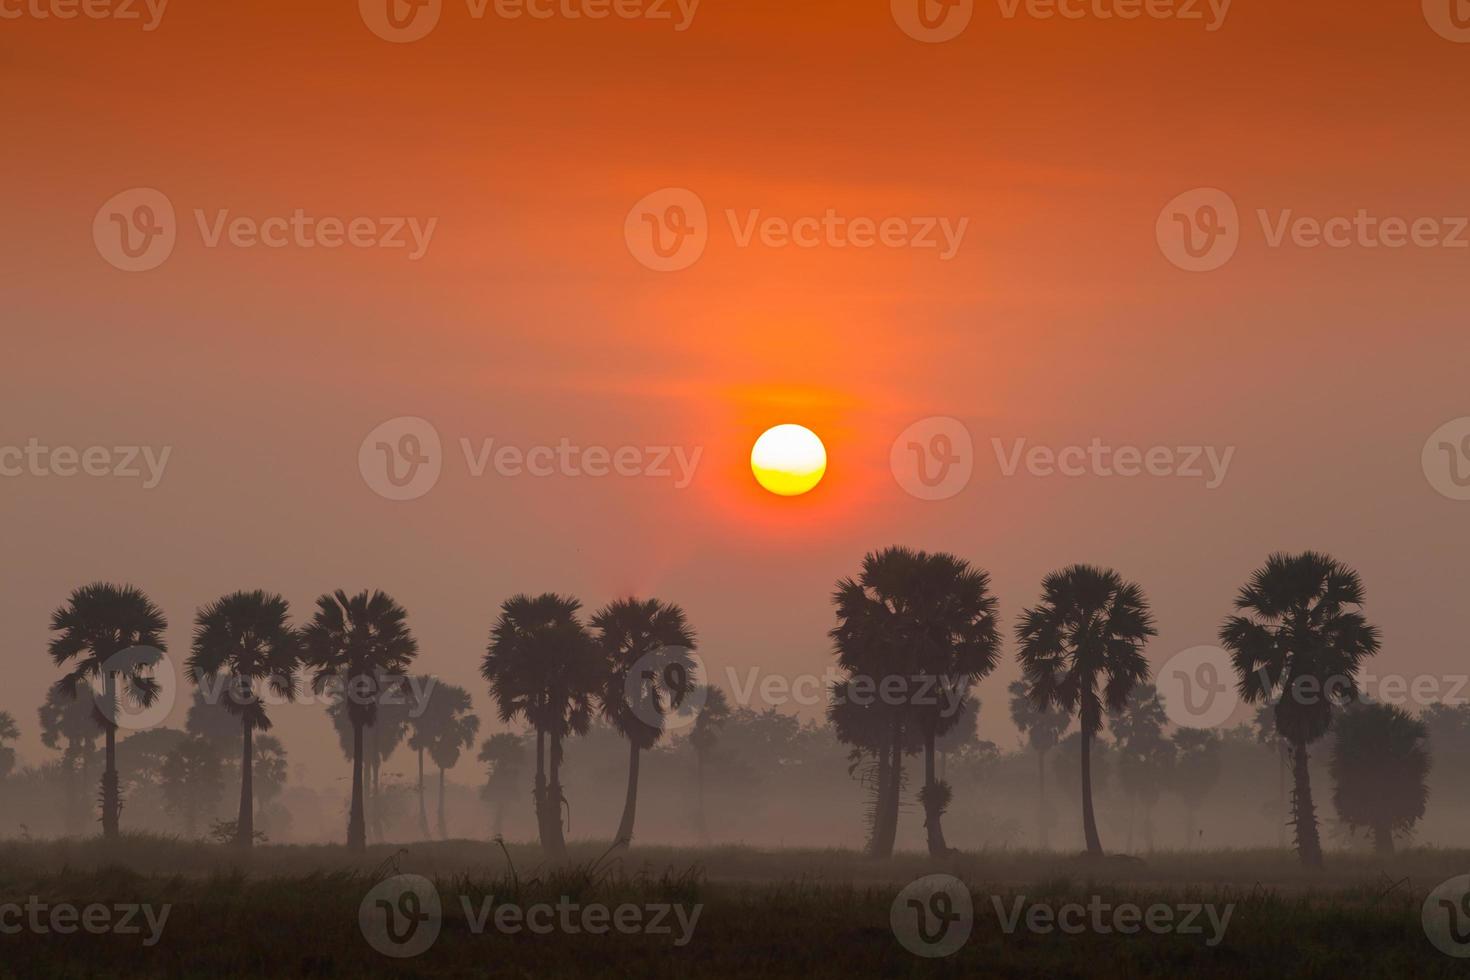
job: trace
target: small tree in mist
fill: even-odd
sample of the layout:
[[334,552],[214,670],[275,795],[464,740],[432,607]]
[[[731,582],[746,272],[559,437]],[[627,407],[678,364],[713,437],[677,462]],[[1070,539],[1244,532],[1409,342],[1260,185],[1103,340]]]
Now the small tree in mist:
[[356,851],[366,850],[366,826],[364,814],[364,730],[377,716],[380,697],[385,688],[399,685],[417,654],[417,644],[407,624],[407,612],[386,593],[365,591],[349,597],[343,590],[319,597],[314,618],[303,630],[304,663],[313,670],[312,687],[317,694],[324,694],[333,684],[342,684],[346,715],[353,732],[352,793],[347,846]]
[[20,738],[20,730],[13,716],[7,712],[0,712],[0,780],[7,778],[15,768],[17,757],[14,748],[4,743]]
[[1110,726],[1116,749],[1116,769],[1120,786],[1130,805],[1128,828],[1128,850],[1132,850],[1135,811],[1141,810],[1144,841],[1151,852],[1154,846],[1153,811],[1172,772],[1175,762],[1175,745],[1162,733],[1168,719],[1156,687],[1151,683],[1140,681],[1130,693],[1122,710],[1110,712]]
[[1211,729],[1182,728],[1175,732],[1172,741],[1175,751],[1174,765],[1169,777],[1169,787],[1181,798],[1186,814],[1185,835],[1187,847],[1192,848],[1198,842],[1197,817],[1200,808],[1218,783],[1222,772],[1222,743],[1219,734]]
[[66,832],[70,835],[80,831],[80,815],[87,809],[86,798],[87,771],[100,733],[100,723],[89,686],[83,685],[77,689],[75,697],[66,695],[54,686],[48,689],[46,700],[38,709],[41,743],[48,749],[63,751],[60,766],[67,784],[67,813],[65,819]]
[[560,780],[564,740],[574,734],[586,734],[591,723],[594,698],[605,682],[604,659],[579,619],[580,601],[548,593],[535,597],[520,594],[504,602],[480,670],[496,702],[502,723],[524,718],[536,730],[534,799],[541,845],[549,857],[558,861],[567,854],[561,808],[567,803]]
[[1297,555],[1273,554],[1241,590],[1234,604],[1241,614],[1228,617],[1220,631],[1221,644],[1231,652],[1240,694],[1247,703],[1274,702],[1276,729],[1292,746],[1293,789],[1292,808],[1299,857],[1304,866],[1320,868],[1324,860],[1310,780],[1308,746],[1326,734],[1332,723],[1336,703],[1357,700],[1356,678],[1363,662],[1379,650],[1379,633],[1361,614],[1365,591],[1356,572],[1325,554],[1307,552]]
[[1046,754],[1057,745],[1070,723],[1071,718],[1062,712],[1038,708],[1028,694],[1025,682],[1017,680],[1008,686],[1010,716],[1031,750],[1037,754],[1038,774],[1037,820],[1038,845],[1041,850],[1049,849],[1049,831],[1054,819],[1054,814],[1048,803],[1046,793]]
[[695,695],[700,706],[689,735],[689,741],[694,752],[696,773],[695,784],[695,818],[696,830],[703,842],[708,840],[705,806],[705,774],[714,749],[719,740],[720,732],[731,716],[728,699],[723,689],[712,685],[705,685],[701,695]]
[[437,814],[438,832],[441,839],[448,838],[446,811],[446,772],[458,763],[462,750],[473,745],[479,730],[480,719],[472,713],[472,697],[467,689],[442,683],[436,684],[426,699],[426,715],[433,718],[428,726],[429,738],[427,747],[430,756],[438,769],[438,801]]
[[1388,705],[1356,705],[1343,712],[1334,722],[1335,738],[1329,768],[1334,785],[1333,803],[1339,817],[1352,829],[1366,828],[1371,832],[1379,854],[1392,854],[1395,835],[1407,833],[1424,816],[1429,795],[1428,778],[1431,766],[1428,726],[1399,709]]
[[[101,819],[104,837],[113,841],[118,837],[122,798],[116,760],[116,733],[122,700],[126,698],[144,707],[154,704],[161,688],[151,674],[158,655],[166,649],[162,635],[168,624],[163,614],[144,593],[134,587],[97,583],[77,589],[52,615],[49,653],[56,667],[72,667],[54,686],[61,696],[76,698],[82,685],[95,680],[103,685],[99,696],[95,690],[96,719],[104,735],[104,769],[101,792]],[[119,656],[137,647],[146,648],[136,656]]]
[[426,693],[423,701],[415,700],[409,713],[407,739],[408,747],[416,754],[417,766],[416,789],[420,835],[422,839],[430,839],[425,790],[425,759],[434,735],[433,726],[439,719],[429,715],[427,700],[439,682],[437,678],[425,675],[415,679],[419,682],[411,689]]
[[1146,598],[1138,585],[1124,581],[1117,572],[1077,564],[1044,578],[1040,605],[1024,610],[1015,632],[1021,647],[1018,655],[1029,695],[1039,708],[1052,709],[1080,719],[1079,753],[1084,840],[1089,855],[1102,856],[1093,803],[1091,760],[1092,743],[1102,727],[1104,710],[1122,710],[1133,687],[1150,676],[1142,650],[1148,639],[1156,634]]
[[499,733],[485,740],[480,747],[478,758],[486,767],[486,780],[481,790],[481,797],[494,808],[492,835],[499,838],[503,833],[506,807],[521,785],[526,766],[527,746],[524,736],[510,733]]
[[691,656],[697,641],[681,607],[654,599],[627,598],[614,601],[597,612],[590,620],[593,636],[606,660],[604,681],[599,700],[603,716],[629,744],[628,782],[623,812],[614,840],[626,844],[631,843],[635,820],[641,755],[655,746],[664,734],[666,714],[680,707],[696,685],[695,664]]
[[261,694],[267,692],[286,701],[294,701],[297,692],[296,675],[301,656],[301,636],[289,621],[289,605],[283,597],[259,590],[236,592],[198,610],[192,653],[186,663],[185,675],[191,683],[208,686],[220,706],[237,720],[241,737],[240,766],[240,790],[236,845],[247,850],[254,843],[254,732],[268,732],[273,726]]
[[223,797],[223,775],[220,755],[214,745],[204,738],[193,736],[183,740],[166,756],[160,769],[160,782],[166,809],[182,819],[186,835],[191,838],[196,837],[200,817],[211,815]]

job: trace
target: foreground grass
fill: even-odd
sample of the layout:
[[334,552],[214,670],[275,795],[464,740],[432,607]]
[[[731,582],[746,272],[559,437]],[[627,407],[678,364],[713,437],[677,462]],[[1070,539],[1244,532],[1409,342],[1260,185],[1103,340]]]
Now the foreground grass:
[[[337,847],[262,846],[245,868],[222,848],[150,837],[130,837],[114,848],[95,840],[0,844],[0,903],[146,903],[172,906],[156,946],[143,947],[143,935],[0,934],[0,975],[20,977],[224,977],[495,976],[518,977],[986,976],[1015,977],[1463,976],[1465,964],[1433,949],[1420,926],[1420,907],[1427,892],[1446,877],[1470,871],[1470,852],[1411,851],[1385,864],[1366,856],[1336,855],[1325,875],[1302,872],[1283,852],[1262,851],[1156,855],[1143,864],[1010,852],[962,855],[937,863],[916,854],[874,863],[853,852],[643,848],[604,857],[606,845],[580,844],[565,867],[548,867],[529,846],[452,842],[374,848],[364,857]],[[1211,948],[1202,936],[1004,931],[994,903],[1086,904],[1095,897],[1106,903],[1235,905],[1224,939]],[[674,935],[475,933],[471,914],[489,897],[521,906],[558,903],[703,906],[691,940],[681,947]],[[957,875],[975,896],[974,930],[961,950],[944,959],[924,960],[903,949],[890,928],[890,907],[903,884],[936,871]],[[431,878],[443,904],[443,928],[432,948],[412,959],[388,959],[368,945],[359,926],[359,907],[375,883],[400,872]]]

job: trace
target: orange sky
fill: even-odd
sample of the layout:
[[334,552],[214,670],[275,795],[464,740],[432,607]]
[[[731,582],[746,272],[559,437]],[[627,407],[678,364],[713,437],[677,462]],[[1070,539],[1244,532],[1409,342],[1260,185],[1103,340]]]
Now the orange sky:
[[[439,26],[417,43],[389,44],[367,29],[356,4],[171,0],[156,31],[118,20],[0,19],[3,210],[0,269],[8,354],[0,445],[171,445],[173,458],[158,489],[114,479],[0,478],[12,574],[0,595],[0,635],[18,668],[0,701],[28,729],[22,753],[39,759],[33,712],[54,672],[43,658],[48,614],[72,586],[97,578],[132,580],[166,607],[181,654],[195,606],[240,586],[280,589],[303,612],[327,588],[384,587],[410,608],[428,669],[470,687],[490,715],[475,669],[496,605],[513,591],[570,590],[593,606],[630,589],[684,603],[712,664],[804,672],[828,665],[829,589],[868,550],[895,542],[952,550],[992,570],[1008,627],[1047,570],[1078,559],[1114,565],[1146,586],[1162,621],[1153,659],[1211,639],[1238,585],[1271,549],[1325,548],[1362,571],[1393,668],[1410,673],[1464,670],[1463,576],[1470,506],[1435,494],[1418,463],[1428,433],[1470,410],[1466,381],[1470,249],[1270,248],[1255,212],[1445,218],[1470,213],[1464,182],[1470,47],[1437,36],[1414,0],[1357,5],[1236,0],[1219,31],[1181,20],[1010,19],[990,0],[955,41],[921,44],[898,30],[886,0],[703,0],[688,30],[649,20],[473,19],[463,0],[445,0]],[[1186,480],[1001,476],[989,440],[1082,445],[1095,436],[1116,444],[1236,446],[1228,479],[1215,491]],[[507,443],[703,447],[697,478],[684,490],[659,480],[469,476],[459,438]],[[315,215],[437,219],[423,259],[384,249],[206,248],[193,214],[289,215]],[[740,247],[724,214],[944,217],[969,223],[952,260],[926,250]],[[914,500],[888,473],[889,444],[910,422],[939,414],[964,420],[978,446],[975,481],[946,502]],[[428,496],[393,504],[366,487],[355,460],[365,434],[397,415],[428,418],[445,441],[444,477]],[[1174,268],[1154,238],[1161,207],[1197,187],[1223,188],[1240,207],[1244,240],[1227,266],[1203,275]],[[637,200],[666,186],[693,190],[710,212],[708,250],[690,269],[662,274],[639,265],[624,238],[624,219]],[[105,200],[135,186],[161,190],[179,213],[177,248],[155,271],[123,273],[100,257],[90,229]],[[790,420],[817,428],[833,453],[827,481],[810,498],[780,501],[753,488],[744,456],[763,427]],[[299,759],[325,775],[338,765],[318,713],[298,712],[283,723]],[[1001,692],[1010,663],[981,688],[983,733],[1010,745]],[[28,11],[44,0],[0,0],[0,9]]]

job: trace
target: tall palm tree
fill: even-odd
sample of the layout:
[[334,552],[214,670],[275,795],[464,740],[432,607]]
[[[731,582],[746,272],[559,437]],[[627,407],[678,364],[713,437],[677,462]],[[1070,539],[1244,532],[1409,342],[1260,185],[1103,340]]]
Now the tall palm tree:
[[927,842],[931,855],[947,853],[940,820],[951,796],[948,784],[935,777],[936,739],[960,721],[959,710],[974,684],[993,670],[999,659],[999,638],[988,574],[952,555],[893,547],[865,556],[859,578],[840,580],[834,594],[838,623],[831,632],[840,665],[853,676],[875,684],[879,693],[892,678],[902,679],[904,691],[893,719],[888,764],[879,766],[880,800],[874,850],[879,855],[891,854],[901,773],[901,748],[906,724],[921,737],[925,756],[925,781],[919,797],[924,809]]
[[517,595],[503,603],[480,670],[488,684],[503,723],[522,716],[536,731],[536,771],[533,795],[541,844],[550,858],[560,860],[567,854],[561,808],[567,803],[560,781],[564,739],[574,734],[585,734],[591,724],[594,697],[604,684],[604,660],[579,618],[580,601],[548,593],[539,596]]
[[503,832],[506,806],[523,774],[526,762],[526,744],[522,735],[511,733],[499,733],[483,741],[477,758],[487,766],[487,779],[481,791],[482,798],[494,805],[493,836],[499,838]]
[[1333,804],[1340,818],[1351,827],[1367,827],[1371,832],[1379,854],[1393,854],[1395,834],[1407,833],[1424,815],[1429,795],[1428,777],[1431,766],[1428,726],[1392,705],[1355,705],[1342,713],[1334,725],[1335,739],[1329,768],[1334,784]]
[[312,686],[315,693],[324,694],[333,684],[341,684],[348,718],[353,731],[352,796],[347,842],[350,850],[363,851],[367,847],[363,792],[364,762],[364,730],[377,716],[380,698],[386,693],[400,691],[404,675],[417,654],[417,642],[407,624],[407,611],[383,591],[363,591],[351,597],[341,590],[318,598],[316,614],[303,631],[303,662],[313,670]]
[[[71,665],[71,670],[54,685],[59,694],[75,699],[84,681],[100,680],[102,687],[96,718],[104,734],[105,763],[102,784],[102,822],[104,838],[117,839],[122,802],[116,760],[116,735],[120,697],[126,697],[147,708],[156,700],[161,689],[151,670],[166,647],[163,634],[168,625],[163,614],[143,592],[132,586],[96,583],[74,590],[66,603],[53,612],[50,627],[54,635],[48,648],[53,662],[58,667]],[[148,648],[136,656],[117,656],[138,647]]]
[[731,717],[731,711],[727,697],[723,689],[712,685],[705,685],[703,689],[702,702],[690,731],[689,740],[695,754],[696,768],[696,808],[695,819],[697,830],[702,840],[708,840],[708,834],[705,813],[705,771],[721,730]]
[[1104,710],[1122,710],[1134,685],[1149,678],[1149,666],[1142,652],[1148,639],[1156,634],[1146,598],[1137,584],[1124,581],[1117,572],[1079,564],[1045,576],[1040,604],[1024,611],[1015,631],[1020,645],[1018,656],[1031,699],[1040,708],[1053,708],[1080,719],[1080,755],[1083,831],[1088,854],[1100,857],[1103,852],[1097,829],[1092,794],[1091,747],[1102,726]]
[[1070,718],[1062,712],[1038,708],[1029,696],[1024,681],[1017,680],[1008,686],[1010,717],[1020,732],[1025,737],[1031,750],[1037,753],[1038,767],[1038,847],[1043,850],[1049,850],[1049,831],[1053,817],[1046,798],[1046,769],[1045,762],[1047,753],[1056,746],[1070,724]]
[[636,808],[641,753],[653,748],[663,734],[665,713],[682,705],[695,686],[695,663],[691,656],[697,641],[681,607],[654,599],[625,598],[611,602],[590,619],[593,635],[606,660],[604,684],[599,700],[604,718],[629,742],[629,767],[624,809],[614,841],[628,845],[632,841]]
[[[236,845],[249,850],[254,843],[254,732],[267,732],[273,727],[261,695],[265,691],[290,702],[297,694],[296,675],[301,659],[301,635],[289,622],[289,605],[282,596],[256,590],[231,593],[197,611],[192,653],[186,662],[186,677],[197,686],[203,681],[215,686],[225,712],[236,717],[241,731],[240,793]],[[223,674],[224,687],[217,686]]]
[[78,833],[80,812],[85,809],[85,790],[87,772],[100,732],[99,721],[90,686],[78,687],[75,697],[67,696],[54,687],[49,688],[45,702],[38,709],[41,742],[46,748],[62,751],[62,767],[67,775],[69,799],[65,825],[68,836]]
[[447,839],[446,804],[446,772],[457,764],[462,750],[472,746],[479,731],[480,719],[471,713],[472,703],[470,692],[463,688],[441,682],[434,687],[428,697],[428,713],[436,719],[428,726],[431,734],[427,747],[429,754],[439,771],[439,783],[437,820],[440,839]]
[[1329,731],[1336,702],[1357,699],[1356,676],[1363,661],[1379,650],[1379,632],[1361,613],[1365,593],[1358,573],[1325,554],[1306,552],[1298,555],[1273,554],[1241,590],[1234,605],[1241,614],[1228,617],[1220,629],[1221,644],[1231,652],[1240,695],[1248,703],[1275,700],[1276,730],[1291,744],[1294,787],[1292,805],[1299,859],[1308,867],[1321,867],[1323,861],[1319,830],[1310,786],[1308,746]]
[[430,704],[433,691],[440,682],[437,678],[425,675],[416,679],[417,683],[410,687],[410,691],[427,692],[422,702],[416,699],[409,712],[407,745],[415,753],[417,761],[417,779],[416,788],[421,839],[428,840],[430,836],[425,791],[425,758],[434,737],[434,726],[442,719],[430,714]]

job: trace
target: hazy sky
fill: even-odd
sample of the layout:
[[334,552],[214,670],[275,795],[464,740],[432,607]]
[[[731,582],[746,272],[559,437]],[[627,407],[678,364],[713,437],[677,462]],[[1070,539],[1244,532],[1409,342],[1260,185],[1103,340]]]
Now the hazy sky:
[[[1466,670],[1465,566],[1470,505],[1435,491],[1420,458],[1431,432],[1470,413],[1466,162],[1470,47],[1437,34],[1418,4],[1235,1],[1224,20],[1099,18],[1120,4],[1089,0],[1080,19],[1044,18],[985,1],[954,40],[926,44],[901,30],[887,0],[703,0],[691,19],[572,18],[583,0],[556,0],[550,19],[509,18],[447,0],[422,40],[395,44],[374,35],[357,3],[169,3],[153,31],[139,21],[37,18],[49,0],[0,0],[1,134],[0,289],[7,356],[0,447],[168,447],[161,481],[24,471],[0,480],[10,572],[0,593],[0,634],[9,667],[0,705],[21,720],[23,757],[40,761],[34,709],[57,674],[45,656],[48,615],[75,585],[99,579],[137,583],[166,610],[181,660],[196,607],[238,587],[280,590],[303,617],[323,590],[382,587],[409,608],[425,670],[472,688],[483,717],[493,715],[476,669],[498,604],[516,591],[570,591],[592,607],[629,591],[683,604],[710,665],[793,676],[829,666],[830,590],[869,550],[895,543],[953,551],[992,571],[1007,635],[1046,571],[1077,560],[1112,565],[1145,586],[1161,622],[1151,659],[1212,640],[1238,586],[1271,550],[1325,549],[1360,570],[1385,641],[1376,670],[1444,675]],[[471,474],[460,440],[481,446],[680,447],[694,477]],[[1051,475],[1003,468],[1016,446],[1085,447],[1096,437],[1106,446],[1234,449],[1222,477]],[[906,426],[937,415],[961,420],[974,441],[973,479],[948,500],[918,500],[891,473],[890,448]],[[415,500],[388,501],[365,479],[358,452],[375,426],[400,416],[427,419],[441,440],[439,482]],[[779,499],[753,485],[746,459],[755,436],[780,421],[812,426],[831,452],[827,480],[807,498]],[[687,269],[656,271],[635,204],[667,187],[704,206],[707,248]],[[1177,212],[1204,222],[1201,197],[1170,200],[1199,188],[1218,188],[1237,209],[1238,251],[1212,272],[1183,271],[1166,233]],[[151,271],[124,271],[113,214],[153,229],[134,188],[154,189],[173,210],[174,251]],[[320,708],[279,714],[291,755],[324,781],[346,773]],[[984,736],[1013,745],[1002,692],[1017,671],[1007,662],[980,687]],[[363,241],[394,232],[408,247],[321,247],[326,218],[359,219]],[[1343,247],[1314,247],[1295,219],[1356,218]],[[766,219],[815,218],[815,247],[776,246]],[[1419,244],[1385,245],[1383,219],[1426,220]],[[862,223],[893,219],[890,244],[860,247]],[[284,247],[243,246],[258,224]]]

